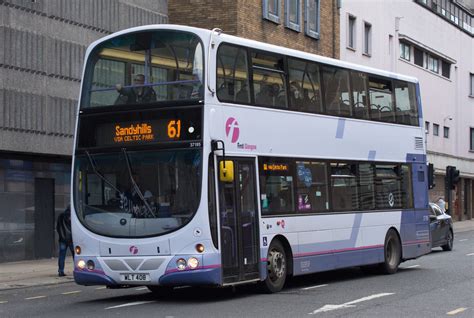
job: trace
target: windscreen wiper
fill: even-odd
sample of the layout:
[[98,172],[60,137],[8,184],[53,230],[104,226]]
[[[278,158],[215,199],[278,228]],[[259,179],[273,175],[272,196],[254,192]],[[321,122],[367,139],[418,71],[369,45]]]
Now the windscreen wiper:
[[93,170],[94,174],[95,174],[108,185],[121,195],[123,195],[122,191],[121,191],[110,181],[106,178],[97,170],[96,165],[93,160],[91,154],[86,150],[85,152],[88,158]]
[[126,149],[127,148],[122,148],[122,151],[124,155],[130,179],[135,190],[139,197],[146,207],[149,213],[155,218],[156,218],[156,216],[152,209],[149,205],[135,180],[134,180],[128,155]]

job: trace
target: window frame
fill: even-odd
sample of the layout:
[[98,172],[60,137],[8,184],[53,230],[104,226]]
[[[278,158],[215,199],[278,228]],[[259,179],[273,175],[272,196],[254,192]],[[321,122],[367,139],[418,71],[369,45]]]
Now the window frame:
[[356,42],[357,28],[356,26],[357,22],[357,18],[356,16],[349,13],[348,12],[347,19],[347,48],[355,51],[356,50],[357,40]]
[[[301,0],[289,0],[285,0],[284,12],[285,16],[285,27],[289,29],[293,30],[297,32],[301,32],[302,18],[301,20],[302,12]],[[296,11],[298,11],[294,14],[296,15],[297,21],[291,21],[291,14],[290,10],[292,7],[292,1],[296,1]]]
[[473,152],[474,152],[474,127],[470,127],[470,150],[468,151]]
[[[281,16],[281,0],[262,0],[262,7],[263,15],[262,13],[263,19],[273,22],[277,24],[280,24]],[[269,1],[273,1],[276,6],[276,13],[270,12],[269,9],[270,11]]]
[[449,134],[450,130],[449,127],[445,126],[443,128],[443,137],[447,139],[449,139]]
[[[320,38],[320,17],[321,19],[320,10],[320,0],[308,0],[304,0],[304,13],[305,33],[306,35],[313,38],[318,39]],[[313,16],[310,15],[309,4],[310,1],[314,2],[316,5],[316,16],[311,17]],[[310,23],[310,22],[312,18],[316,19],[315,23],[316,27],[316,30],[311,30]]]
[[470,95],[469,95],[470,97],[474,97],[474,73],[470,73]]
[[[370,57],[372,54],[372,24],[366,21],[364,21],[364,41],[363,54]],[[368,33],[367,31],[368,29]]]
[[439,126],[440,128],[439,124],[433,123],[433,136],[439,136]]
[[[400,52],[399,57],[404,60],[407,61],[411,61],[411,45],[405,42],[401,41],[399,43],[399,48]],[[406,56],[407,54],[405,53],[408,53],[408,59],[407,56]]]
[[429,121],[425,121],[425,134],[429,134],[430,132],[430,123]]

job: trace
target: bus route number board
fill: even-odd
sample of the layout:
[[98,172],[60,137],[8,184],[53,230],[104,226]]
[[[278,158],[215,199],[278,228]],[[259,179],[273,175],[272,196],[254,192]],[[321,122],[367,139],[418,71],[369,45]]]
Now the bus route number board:
[[121,281],[126,282],[146,282],[151,280],[150,277],[150,275],[145,273],[127,273],[125,274],[121,274]]

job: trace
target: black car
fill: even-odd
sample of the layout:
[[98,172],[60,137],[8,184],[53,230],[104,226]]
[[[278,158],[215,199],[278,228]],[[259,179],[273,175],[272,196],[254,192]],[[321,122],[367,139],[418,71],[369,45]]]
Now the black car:
[[447,214],[436,204],[430,202],[430,220],[431,242],[432,248],[441,246],[443,250],[447,251],[451,251],[453,248],[454,233],[453,232],[453,224],[451,216]]

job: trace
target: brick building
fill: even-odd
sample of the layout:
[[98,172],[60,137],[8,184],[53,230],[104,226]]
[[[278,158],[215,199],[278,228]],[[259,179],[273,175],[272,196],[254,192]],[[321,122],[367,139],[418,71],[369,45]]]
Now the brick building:
[[69,201],[70,185],[70,167],[76,111],[84,56],[87,46],[95,40],[118,30],[138,25],[167,23],[167,1],[163,0],[0,0],[0,92],[0,262],[49,257],[56,253],[55,245],[56,241],[54,227],[57,214],[63,211]]
[[300,0],[296,1],[282,0],[223,0],[216,6],[216,1],[204,0],[173,0],[168,3],[169,23],[187,25],[208,29],[221,28],[225,33],[250,39],[335,58],[339,58],[339,15],[336,0],[321,1],[317,0]]

